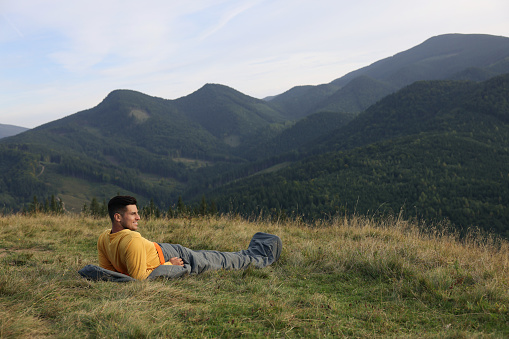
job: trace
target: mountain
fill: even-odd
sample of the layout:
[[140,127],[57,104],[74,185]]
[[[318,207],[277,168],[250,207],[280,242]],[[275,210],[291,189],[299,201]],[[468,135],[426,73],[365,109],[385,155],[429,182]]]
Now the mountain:
[[[168,205],[188,185],[192,185],[194,170],[204,166],[211,167],[246,162],[242,155],[242,149],[264,137],[270,138],[278,131],[284,119],[263,100],[255,99],[222,85],[207,85],[189,96],[174,100],[167,100],[128,90],[117,90],[110,93],[100,104],[95,107],[38,127],[19,135],[1,140],[2,151],[16,153],[15,159],[20,160],[29,157],[34,162],[29,173],[20,173],[14,176],[22,181],[21,175],[28,175],[35,184],[44,183],[46,188],[45,195],[68,193],[68,199],[82,201],[90,200],[92,195],[107,196],[113,192],[126,191],[153,198]],[[13,207],[30,198],[27,194],[17,194],[16,186],[10,185],[11,193],[3,192],[4,200],[0,201],[4,206]],[[73,209],[79,208],[82,203],[74,203]],[[4,177],[5,182],[12,180]]]
[[316,152],[320,154],[289,165],[279,171],[266,173],[229,184],[210,193],[218,202],[218,206],[229,206],[240,214],[255,215],[279,211],[302,217],[320,218],[341,213],[355,213],[375,215],[386,213],[398,214],[402,210],[406,216],[428,220],[448,218],[456,227],[464,228],[475,226],[509,236],[509,178],[507,168],[509,157],[509,73],[481,83],[458,81],[434,81],[418,82],[385,98],[355,118],[348,124],[331,132],[319,145],[324,149]]
[[[507,151],[509,147],[507,75],[491,77],[504,69],[507,57],[501,37],[447,35],[430,39],[424,44],[355,73],[344,82],[294,88],[270,100],[254,99],[224,85],[207,84],[190,95],[174,100],[168,100],[129,90],[116,90],[110,93],[96,106],[0,141],[0,206],[7,211],[25,207],[36,197],[42,199],[55,195],[64,201],[66,210],[77,211],[94,197],[105,200],[118,193],[137,195],[142,206],[152,200],[156,205],[166,208],[181,198],[194,202],[205,196],[214,200],[221,211],[250,215],[291,213],[310,219],[342,213],[399,213],[401,208],[411,217],[448,218],[458,226],[476,225],[505,234],[508,223]],[[412,74],[419,80],[401,88],[401,74]],[[417,75],[439,74],[440,68],[447,80],[420,79]],[[443,53],[453,54],[447,45],[456,41],[457,56],[444,57]],[[468,41],[477,46],[461,49]],[[489,58],[482,51],[490,51],[496,55]]]
[[464,132],[473,132],[481,128],[492,119],[496,119],[503,123],[509,123],[509,105],[507,101],[508,75],[502,75],[480,83],[461,81],[420,81],[406,87],[394,94],[388,96],[359,115],[347,128],[340,131],[336,131],[318,142],[313,147],[319,146],[323,151],[344,149],[362,146],[376,142],[424,132],[431,132],[450,129],[447,124],[450,119],[456,117],[460,112],[465,115],[459,118],[465,120],[468,116],[471,121],[455,128]]
[[272,107],[282,112],[285,117],[290,120],[296,120],[306,116],[316,111],[319,107],[323,105],[322,102],[335,92],[334,91],[340,87],[330,84],[323,84],[325,85],[313,86],[298,86],[291,89],[280,95],[273,97],[268,101]]
[[[479,34],[447,34],[430,38],[421,44],[412,48],[349,73],[327,84],[316,86],[299,86],[271,99],[269,102],[278,108],[298,112],[298,117],[302,117],[325,107],[330,107],[337,111],[358,113],[394,91],[419,80],[434,80],[457,79],[479,81],[486,80],[491,77],[509,72],[509,38],[505,37]],[[316,91],[322,95],[315,95]]]
[[5,124],[0,124],[0,139],[18,134],[28,130],[28,128],[17,126]]
[[362,75],[386,82],[399,88],[420,80],[445,80],[468,68],[475,67],[499,74],[509,73],[509,38],[505,37],[479,34],[446,34],[431,38],[408,50],[376,62],[371,65],[349,73],[342,77],[330,83],[342,87],[352,80]]
[[261,128],[265,128],[268,124],[282,122],[286,120],[279,112],[272,108],[264,101],[250,97],[226,86],[220,85],[207,84],[194,93],[185,97],[175,100],[175,105],[180,111],[185,112],[187,117],[201,125],[209,132],[217,138],[227,138],[238,137],[251,134]]
[[265,139],[262,143],[252,145],[251,149],[246,152],[250,160],[256,160],[285,154],[294,152],[307,145],[312,144],[316,141],[326,136],[331,132],[337,129],[346,126],[356,115],[348,113],[326,112],[318,112],[303,118],[294,123],[288,123],[292,125],[284,129],[274,137]]
[[319,110],[324,111],[346,112],[357,113],[361,112],[380,99],[396,91],[397,87],[392,85],[369,77],[369,76],[362,75],[356,78],[355,78],[343,87],[338,90],[326,99],[322,101]]

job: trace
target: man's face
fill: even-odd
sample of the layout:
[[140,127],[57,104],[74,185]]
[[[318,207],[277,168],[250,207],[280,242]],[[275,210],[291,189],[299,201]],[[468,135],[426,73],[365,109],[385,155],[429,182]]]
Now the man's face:
[[140,217],[138,213],[138,210],[136,205],[127,205],[124,213],[117,213],[120,220],[119,221],[121,225],[124,229],[129,229],[135,232],[138,228],[138,222],[140,219]]

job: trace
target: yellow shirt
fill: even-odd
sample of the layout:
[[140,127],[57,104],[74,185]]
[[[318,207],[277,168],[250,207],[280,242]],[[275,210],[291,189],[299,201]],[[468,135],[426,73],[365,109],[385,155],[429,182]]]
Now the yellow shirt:
[[[105,230],[99,237],[97,245],[98,251],[99,265],[106,269],[126,274],[136,279],[141,280],[146,279],[153,270],[160,265],[159,257],[156,249],[154,243],[144,238],[137,232],[125,229],[111,235],[111,230]],[[170,264],[169,262],[164,264]]]

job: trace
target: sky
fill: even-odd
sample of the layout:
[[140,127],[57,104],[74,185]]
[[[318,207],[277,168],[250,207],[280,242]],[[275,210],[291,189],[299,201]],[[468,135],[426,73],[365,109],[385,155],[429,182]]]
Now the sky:
[[227,85],[251,97],[260,98],[280,94],[295,86],[328,83],[350,72],[413,47],[434,36],[451,33],[482,33],[509,37],[509,0],[436,0],[420,1],[398,0],[202,0],[190,1],[168,0],[90,0],[86,1],[52,0],[0,0],[0,123],[32,128],[96,106],[114,89],[128,89],[167,99],[176,99],[190,94],[208,83]]

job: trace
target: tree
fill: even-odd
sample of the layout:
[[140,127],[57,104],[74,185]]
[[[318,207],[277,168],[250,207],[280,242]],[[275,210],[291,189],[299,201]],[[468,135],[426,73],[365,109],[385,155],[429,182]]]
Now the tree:
[[106,216],[108,214],[107,205],[104,199],[102,206],[97,200],[95,197],[93,197],[88,208],[86,204],[85,203],[82,210],[82,214],[83,213],[97,218]]
[[145,218],[149,218],[153,217],[156,218],[160,218],[161,214],[160,208],[156,206],[153,199],[151,199],[149,205],[142,208],[141,212],[142,214]]
[[187,214],[187,208],[183,201],[181,196],[178,197],[177,207],[176,205],[177,215],[179,216],[183,216]]
[[207,203],[205,199],[205,197],[203,194],[199,207],[198,212],[201,216],[205,216],[207,213]]

